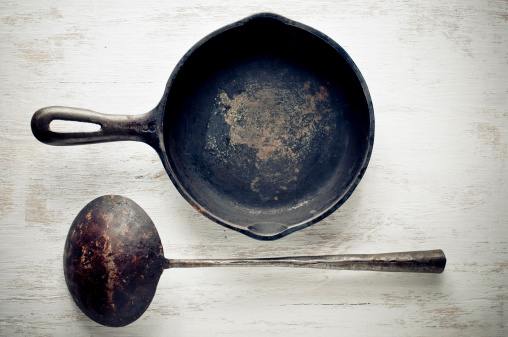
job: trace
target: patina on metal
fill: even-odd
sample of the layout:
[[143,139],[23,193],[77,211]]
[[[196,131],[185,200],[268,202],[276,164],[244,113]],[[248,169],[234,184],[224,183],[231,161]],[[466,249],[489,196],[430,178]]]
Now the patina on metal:
[[100,324],[108,326],[125,326],[135,321],[146,311],[155,294],[158,282],[164,269],[173,268],[220,267],[297,267],[344,270],[361,270],[399,272],[440,273],[445,269],[446,259],[444,253],[440,250],[379,254],[362,254],[244,259],[200,259],[194,260],[168,259],[164,257],[162,244],[155,226],[143,209],[133,201],[122,196],[108,195],[93,200],[80,211],[73,222],[69,231],[64,251],[64,272],[67,285],[76,304],[88,317]]
[[165,262],[161,240],[155,227],[143,209],[129,199],[118,196],[105,196],[96,199],[84,207],[79,213],[72,224],[66,240],[63,259],[65,280],[75,303],[87,316],[98,323],[108,326],[124,326],[139,318],[151,303]]
[[310,256],[283,257],[271,258],[243,259],[171,259],[166,261],[165,268],[219,267],[229,267],[233,266],[250,267],[292,267],[322,269],[345,270],[371,271],[394,272],[433,273],[442,273],[445,267],[446,259],[442,250],[430,250],[426,251],[418,251],[400,252],[376,254],[353,254]]
[[[348,199],[364,174],[370,158],[374,139],[374,112],[368,88],[359,70],[345,50],[325,35],[312,28],[275,14],[261,13],[246,18],[214,32],[197,43],[180,61],[169,78],[163,97],[153,111],[135,116],[106,115],[88,110],[62,107],[42,108],[34,114],[32,121],[33,135],[42,142],[53,145],[70,145],[125,140],[141,141],[150,144],[158,153],[169,176],[178,190],[195,209],[215,222],[258,239],[273,240],[308,226],[328,216]],[[70,120],[100,124],[101,130],[93,132],[54,132],[49,128],[52,120]]]

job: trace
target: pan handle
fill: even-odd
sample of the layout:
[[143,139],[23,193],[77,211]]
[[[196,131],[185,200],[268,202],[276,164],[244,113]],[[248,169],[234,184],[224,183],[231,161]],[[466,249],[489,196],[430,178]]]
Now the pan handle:
[[[153,111],[144,114],[136,115],[114,115],[99,113],[91,110],[76,108],[57,106],[52,106],[40,109],[34,113],[31,122],[32,131],[35,137],[43,143],[58,146],[86,144],[116,141],[141,141],[153,145],[157,138],[157,122]],[[91,123],[100,125],[100,130],[89,132],[56,132],[51,130],[50,123],[56,120],[69,121],[87,123]]]

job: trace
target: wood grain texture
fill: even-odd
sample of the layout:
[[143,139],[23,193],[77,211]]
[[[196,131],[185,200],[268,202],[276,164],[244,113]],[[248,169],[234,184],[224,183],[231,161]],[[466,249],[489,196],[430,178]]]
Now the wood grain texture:
[[[203,1],[97,1],[77,2],[0,0],[0,257],[0,335],[38,336],[139,336],[260,336],[336,336],[340,334],[356,336],[438,336],[507,335],[508,201],[508,2],[500,0],[432,1],[389,0],[379,1]],[[159,101],[170,73],[183,54],[199,39],[216,29],[254,13],[269,10],[318,29],[343,46],[361,70],[371,91],[376,118],[376,134],[373,154],[367,173],[349,200],[338,211],[320,223],[273,242],[260,242],[212,223],[189,206],[173,187],[156,153],[147,145],[129,142],[70,147],[52,147],[37,142],[30,132],[30,118],[37,109],[51,105],[75,106],[112,114],[136,114],[148,111]],[[442,275],[387,274],[371,272],[259,268],[171,270],[163,274],[151,307],[136,323],[120,329],[102,327],[86,318],[72,302],[63,277],[62,257],[66,234],[75,216],[86,203],[103,194],[119,194],[134,199],[156,223],[168,258],[219,258],[352,253],[372,253],[441,248],[448,256],[447,268]]]

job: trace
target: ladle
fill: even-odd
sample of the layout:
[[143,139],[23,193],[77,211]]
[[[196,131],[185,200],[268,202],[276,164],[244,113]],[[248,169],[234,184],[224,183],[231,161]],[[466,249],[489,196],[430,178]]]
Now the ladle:
[[67,285],[76,304],[89,318],[102,325],[118,327],[127,325],[135,321],[145,312],[152,300],[160,277],[164,269],[173,268],[211,267],[224,266],[264,266],[297,267],[344,270],[358,270],[433,273],[440,273],[444,270],[446,259],[443,251],[438,250],[376,254],[360,254],[244,259],[204,259],[190,260],[165,258],[161,241],[155,226],[143,209],[133,201],[123,196],[108,195],[100,197],[92,201],[82,209],[73,222],[68,234],[64,251],[64,272]]

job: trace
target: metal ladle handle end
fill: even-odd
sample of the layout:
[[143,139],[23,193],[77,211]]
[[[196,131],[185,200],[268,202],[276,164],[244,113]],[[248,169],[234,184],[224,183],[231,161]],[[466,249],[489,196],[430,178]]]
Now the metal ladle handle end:
[[[379,254],[357,255],[364,260],[360,263],[351,263],[350,268],[352,270],[365,270],[391,272],[402,272],[425,273],[441,273],[444,271],[446,264],[446,257],[443,251],[439,249],[435,250],[399,252]],[[356,259],[354,255],[352,259]]]

